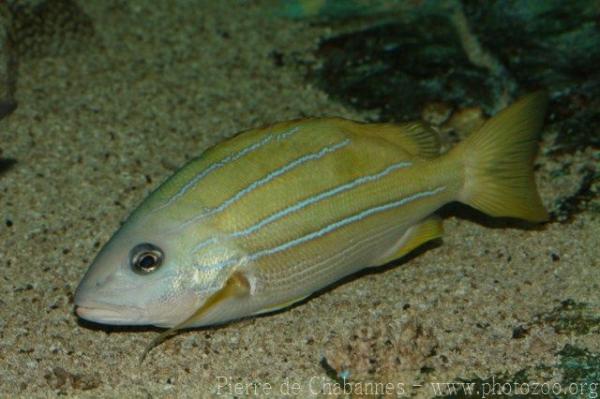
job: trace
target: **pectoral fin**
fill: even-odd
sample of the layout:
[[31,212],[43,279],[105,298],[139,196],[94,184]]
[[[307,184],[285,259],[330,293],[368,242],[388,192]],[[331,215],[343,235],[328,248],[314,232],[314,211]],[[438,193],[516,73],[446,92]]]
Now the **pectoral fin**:
[[189,317],[177,325],[163,332],[153,339],[145,349],[140,359],[141,364],[150,350],[161,343],[166,339],[172,335],[178,330],[191,326],[217,304],[229,299],[242,297],[250,294],[250,283],[246,275],[241,272],[234,272],[228,279],[223,287],[212,295]]
[[380,258],[375,262],[374,266],[378,266],[386,264],[393,260],[403,257],[418,247],[427,242],[434,239],[439,238],[443,235],[443,226],[441,218],[436,215],[432,215],[419,223],[409,228],[396,244],[391,248]]
[[190,317],[176,326],[172,328],[173,330],[185,328],[191,326],[203,316],[212,308],[219,303],[228,299],[242,297],[250,294],[250,283],[245,275],[240,272],[234,272],[229,278],[221,289],[208,298],[200,308]]

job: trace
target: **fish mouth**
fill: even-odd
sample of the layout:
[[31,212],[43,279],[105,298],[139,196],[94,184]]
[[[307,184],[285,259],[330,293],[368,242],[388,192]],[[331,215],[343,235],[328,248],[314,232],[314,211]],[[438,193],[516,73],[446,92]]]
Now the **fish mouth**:
[[90,321],[103,324],[120,325],[138,325],[147,324],[142,321],[144,313],[141,308],[120,306],[98,303],[85,303],[83,304],[77,304],[75,308],[75,313],[81,318]]

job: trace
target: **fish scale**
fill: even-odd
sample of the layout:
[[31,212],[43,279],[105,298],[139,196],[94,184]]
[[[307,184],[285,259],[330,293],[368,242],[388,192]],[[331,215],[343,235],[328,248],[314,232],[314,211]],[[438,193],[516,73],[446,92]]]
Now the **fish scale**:
[[[374,170],[385,167],[388,162],[409,158],[405,151],[398,147],[382,146],[379,142],[372,140],[364,140],[364,136],[354,134],[347,132],[339,143],[352,143],[347,149],[340,145],[326,146],[310,154],[319,154],[325,149],[334,149],[322,157],[297,157],[297,150],[292,153],[287,152],[287,159],[268,160],[267,167],[260,168],[262,176],[249,183],[244,182],[245,187],[234,193],[211,210],[219,209],[224,204],[231,204],[226,213],[222,209],[212,217],[225,219],[226,222],[217,223],[221,231],[227,231],[227,221],[232,221],[237,228],[240,220],[245,220],[239,215],[251,215],[247,219],[254,226],[263,222],[282,208],[286,203],[281,198],[288,198],[289,208],[309,202],[324,192],[333,191],[333,187],[348,186],[346,192],[339,191],[334,195],[326,196],[325,200],[313,203],[283,215],[267,227],[254,230],[247,234],[233,238],[237,246],[246,254],[258,254],[261,247],[263,252],[265,243],[284,243],[313,230],[319,230],[320,225],[333,224],[339,215],[356,213],[383,200],[389,200],[402,196],[398,189],[392,191],[390,188],[402,186],[397,184],[399,177],[392,174],[357,174],[356,169],[346,159],[349,152],[351,157],[355,154],[374,154],[378,156],[378,162],[372,162],[368,167]],[[270,176],[284,170],[296,162],[299,166],[287,180],[272,179],[258,190],[250,192],[241,198],[240,194],[257,182],[265,181]],[[332,173],[321,179],[314,176],[315,168],[326,170],[346,169],[351,173]],[[213,178],[226,183],[232,178],[228,174],[231,169],[223,168],[219,171],[214,173]],[[238,159],[239,165],[232,165],[247,170],[253,167],[254,159]],[[364,180],[375,175],[362,186],[355,182],[354,187],[349,183],[355,180]],[[292,181],[295,187],[307,187],[307,189],[290,191],[288,181]],[[242,230],[237,230],[224,235],[226,239],[232,239],[232,235]],[[280,208],[274,213],[271,209],[270,204]],[[256,203],[266,205],[254,211]],[[212,245],[222,245],[219,241],[212,239]],[[291,229],[290,226],[302,225],[302,229]],[[405,169],[409,168],[411,162],[403,162]],[[347,174],[357,178],[348,181]],[[327,120],[319,122],[326,125],[332,121]],[[415,181],[410,176],[406,176],[407,181]],[[231,200],[239,197],[240,199],[236,204]],[[344,248],[339,243],[333,248]],[[268,261],[263,269],[269,270]],[[314,163],[326,163],[322,167]],[[305,164],[297,163],[304,158]],[[314,220],[314,225],[305,222]],[[313,183],[309,186],[300,182]],[[318,189],[311,193],[310,188]],[[272,202],[271,197],[279,198]],[[255,156],[262,155],[256,151]],[[377,223],[380,227],[385,224]]]

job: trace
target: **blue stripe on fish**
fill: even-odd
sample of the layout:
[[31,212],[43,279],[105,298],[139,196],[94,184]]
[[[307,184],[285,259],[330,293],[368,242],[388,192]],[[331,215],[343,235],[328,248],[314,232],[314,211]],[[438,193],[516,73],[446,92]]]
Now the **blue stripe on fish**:
[[235,153],[231,154],[224,158],[211,164],[196,175],[191,180],[169,199],[165,206],[169,206],[193,187],[197,184],[205,177],[211,173],[223,167],[229,163],[237,160],[253,152],[274,140],[281,141],[286,139],[301,129],[298,126],[277,134],[269,134],[259,141],[242,149]]
[[352,223],[357,222],[371,215],[395,208],[420,198],[428,197],[437,194],[446,188],[442,186],[433,190],[416,193],[408,197],[382,205],[370,208],[341,220],[333,223],[317,231],[270,249],[261,251],[249,256],[249,260],[254,260],[280,252],[291,248],[295,246],[319,237]]
[[323,236],[347,225],[360,221],[369,216],[399,207],[415,200],[435,195],[445,190],[446,186],[441,186],[434,189],[416,193],[404,198],[381,205],[369,208],[360,212],[330,224],[318,230],[298,238],[272,248],[261,250],[249,255],[239,258],[230,259],[211,266],[203,265],[202,269],[219,269],[230,266],[242,261],[253,261],[287,250],[304,243]]
[[247,194],[260,187],[268,183],[277,177],[309,161],[321,159],[326,155],[334,152],[350,144],[352,140],[346,139],[333,145],[323,147],[318,152],[310,153],[298,158],[255,181],[251,184],[241,190],[218,206],[210,209],[206,212],[183,223],[182,223],[181,227],[185,227],[207,217],[212,216],[224,210]]
[[[303,260],[297,264],[297,269],[302,271],[302,273],[309,273],[318,270],[322,273],[326,273],[329,266],[330,267],[335,267],[334,260],[341,258],[348,257],[353,258],[360,250],[360,245],[369,245],[378,241],[399,228],[396,224],[383,230],[365,238],[364,240],[358,241],[344,249],[320,260],[316,263],[312,263],[308,260]],[[291,273],[286,276],[279,276],[282,282],[297,278],[297,275]]]
[[[375,181],[390,174],[391,172],[412,166],[412,162],[400,162],[391,165],[379,173],[362,176],[351,181],[315,195],[300,201],[261,220],[257,223],[243,230],[231,233],[227,238],[234,238],[243,237],[253,233],[265,226],[287,216],[292,213],[323,200],[334,196],[340,193],[348,191],[358,186]],[[213,237],[199,244],[193,249],[192,254],[205,247],[218,241],[218,239]]]

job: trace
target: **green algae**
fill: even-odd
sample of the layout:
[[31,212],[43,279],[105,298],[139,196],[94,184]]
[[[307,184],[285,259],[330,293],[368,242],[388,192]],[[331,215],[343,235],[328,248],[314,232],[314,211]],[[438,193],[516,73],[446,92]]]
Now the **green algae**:
[[[478,397],[479,398],[495,398],[508,397],[526,399],[540,398],[558,399],[579,398],[594,399],[598,397],[598,387],[600,380],[600,353],[595,353],[567,344],[562,350],[557,353],[559,359],[557,364],[552,366],[542,365],[528,369],[524,369],[514,374],[505,374],[495,375],[485,379],[478,378],[461,380],[443,388],[435,397],[439,398],[462,399]],[[559,371],[562,375],[560,382],[539,380],[539,377],[530,377],[534,375],[539,375],[540,370],[546,375],[552,375],[554,371]]]
[[558,334],[567,334],[582,335],[590,333],[600,333],[600,309],[589,304],[576,302],[571,299],[568,299],[561,302],[561,304],[548,313],[540,315],[536,323],[543,324],[550,324]]

